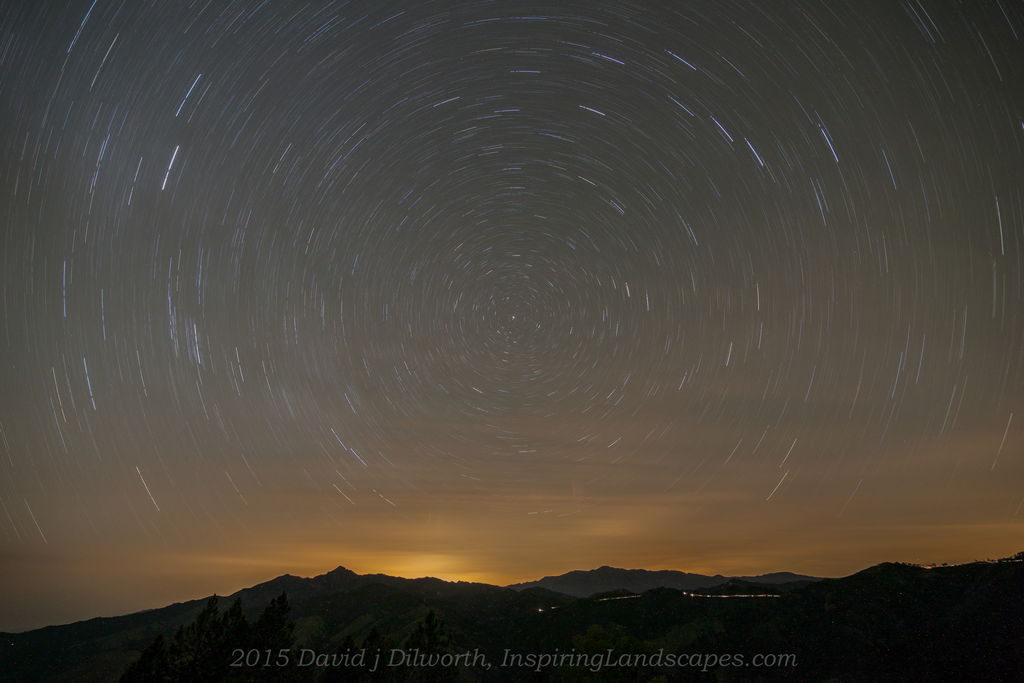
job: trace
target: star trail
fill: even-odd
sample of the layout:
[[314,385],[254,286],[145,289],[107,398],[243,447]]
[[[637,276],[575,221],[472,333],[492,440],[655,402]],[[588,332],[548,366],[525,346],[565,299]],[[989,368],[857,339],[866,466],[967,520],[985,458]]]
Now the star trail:
[[0,345],[0,529],[5,629],[27,628],[234,590],[286,571],[307,575],[333,568],[506,583],[605,564],[741,574],[783,570],[838,576],[882,560],[965,560],[1019,552],[1024,520],[1024,11],[1010,0],[835,3],[419,0],[415,2],[10,2],[0,12]]

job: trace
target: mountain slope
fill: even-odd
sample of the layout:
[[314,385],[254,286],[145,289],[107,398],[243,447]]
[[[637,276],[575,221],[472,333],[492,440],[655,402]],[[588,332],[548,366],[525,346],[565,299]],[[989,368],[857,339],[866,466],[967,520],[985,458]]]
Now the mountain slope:
[[[1013,680],[1024,668],[1024,562],[1019,559],[934,568],[885,563],[844,578],[782,583],[705,577],[720,582],[700,590],[661,586],[636,594],[623,588],[580,599],[539,586],[506,588],[483,584],[356,574],[342,568],[308,579],[286,575],[235,593],[250,621],[275,596],[287,591],[295,628],[294,654],[304,647],[331,654],[369,643],[385,653],[404,646],[431,611],[447,626],[453,652],[485,651],[492,661],[501,661],[502,652],[566,652],[691,653],[792,654],[799,669],[785,668],[690,670],[639,666],[601,673],[623,680],[648,680],[666,674],[672,680],[825,680]],[[206,603],[204,599],[118,617],[96,619],[17,634],[0,634],[0,681],[114,681],[153,639],[193,620]],[[703,581],[698,575],[604,568],[569,575],[589,577],[588,590],[602,581]],[[523,668],[463,670],[463,680],[523,680]],[[574,673],[549,668],[529,675],[530,680],[574,680]],[[346,680],[379,680],[361,671],[345,671]],[[311,680],[330,672],[304,669],[298,680]],[[403,670],[392,670],[392,680],[401,680]]]
[[[39,680],[101,680],[103,672],[121,671],[159,634],[171,634],[177,627],[192,621],[209,599],[204,598],[116,617],[101,617],[65,625],[47,627],[22,633],[0,633],[0,680],[22,681]],[[382,601],[381,596],[372,596],[373,587],[378,587],[389,596],[406,595],[420,607],[425,599],[452,597],[465,598],[471,594],[501,592],[506,589],[488,585],[463,582],[447,582],[432,578],[408,579],[383,575],[360,575],[341,567],[310,579],[285,575],[230,594],[220,605],[225,607],[238,597],[247,617],[254,619],[271,599],[285,592],[293,608],[293,616],[301,626],[317,616],[321,606],[330,604],[330,596],[352,595],[359,591],[370,591],[370,597],[356,603],[368,610],[375,600]],[[345,613],[353,617],[353,610]]]

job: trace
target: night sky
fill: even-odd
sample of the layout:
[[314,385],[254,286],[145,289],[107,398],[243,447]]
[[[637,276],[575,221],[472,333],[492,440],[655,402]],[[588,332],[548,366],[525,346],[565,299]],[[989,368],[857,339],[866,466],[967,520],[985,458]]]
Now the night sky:
[[955,561],[1006,555],[1024,549],[1024,11],[1016,1],[766,2],[491,1],[185,2],[5,1],[0,12],[0,604],[0,629],[17,629],[135,610],[237,589],[286,572],[312,576],[342,565],[357,571],[506,583],[603,565],[739,574],[782,570],[840,576],[884,560]]

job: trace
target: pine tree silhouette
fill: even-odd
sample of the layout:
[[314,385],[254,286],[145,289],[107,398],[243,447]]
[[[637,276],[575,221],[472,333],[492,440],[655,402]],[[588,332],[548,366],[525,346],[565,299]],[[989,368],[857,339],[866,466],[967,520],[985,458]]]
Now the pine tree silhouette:
[[[276,657],[281,650],[292,650],[294,625],[287,619],[290,611],[286,595],[282,594],[271,601],[253,626],[244,617],[239,598],[222,614],[218,609],[218,598],[214,595],[192,623],[179,627],[169,645],[161,633],[141,654],[139,659],[128,667],[120,679],[122,683],[175,682],[203,683],[207,682],[289,680],[296,672],[288,667],[278,667]],[[257,652],[260,656],[259,664],[234,667],[230,666],[232,662],[239,661],[239,650],[244,653]],[[263,666],[268,660],[276,666]]]
[[[438,618],[432,609],[416,627],[405,643],[405,650],[410,653],[426,656],[428,662],[431,655],[441,655],[452,652],[452,634],[443,621]],[[408,680],[428,682],[436,682],[449,681],[457,677],[457,670],[451,667],[433,666],[415,666],[407,669]]]

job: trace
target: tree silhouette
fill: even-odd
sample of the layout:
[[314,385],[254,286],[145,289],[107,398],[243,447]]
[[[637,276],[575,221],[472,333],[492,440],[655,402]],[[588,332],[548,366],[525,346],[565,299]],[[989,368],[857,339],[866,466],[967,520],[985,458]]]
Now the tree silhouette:
[[[161,633],[141,654],[139,659],[128,667],[120,679],[122,683],[163,682],[196,682],[285,680],[290,672],[287,667],[276,667],[278,651],[292,649],[294,625],[288,620],[289,606],[284,593],[271,601],[253,626],[246,621],[238,598],[224,613],[218,612],[218,596],[211,597],[204,608],[190,624],[179,627],[169,645]],[[239,656],[239,652],[260,654],[257,666]],[[246,665],[233,667],[231,663],[241,661]]]
[[215,673],[219,668],[218,657],[221,653],[224,642],[223,624],[218,613],[218,597],[212,596],[194,622],[177,630],[169,649],[169,672],[172,680],[215,681]]
[[159,634],[155,639],[152,644],[145,649],[138,660],[129,666],[120,679],[121,683],[143,683],[169,681],[169,662],[163,634]]
[[275,654],[281,649],[290,649],[293,643],[293,635],[294,627],[287,618],[290,611],[286,594],[282,594],[270,602],[253,627],[247,647],[257,649],[261,651],[271,650]]
[[425,654],[440,654],[449,651],[451,643],[451,635],[443,621],[439,620],[434,611],[430,610],[424,619],[418,623],[414,631],[407,640],[405,646],[407,650],[416,649]]
[[[452,636],[450,631],[442,620],[437,617],[434,611],[430,610],[424,619],[418,623],[414,631],[405,642],[405,652],[415,655],[420,655],[428,658],[432,655],[440,655],[452,652]],[[432,666],[416,666],[406,671],[409,680],[436,682],[452,680],[456,675],[456,671],[452,667]]]

